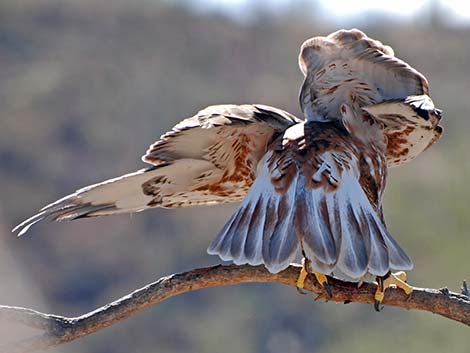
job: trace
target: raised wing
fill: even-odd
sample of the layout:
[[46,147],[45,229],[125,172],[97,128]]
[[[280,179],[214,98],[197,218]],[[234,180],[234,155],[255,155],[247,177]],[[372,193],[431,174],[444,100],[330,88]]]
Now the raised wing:
[[382,219],[381,202],[382,193],[385,186],[386,168],[384,157],[368,146],[351,137],[339,122],[310,122],[291,127],[270,146],[267,153],[260,163],[260,171],[254,184],[238,209],[209,247],[208,252],[239,264],[264,265],[272,272],[280,272],[293,261],[300,250],[311,260],[315,271],[355,281],[367,274],[382,276],[393,270],[407,270],[412,268],[412,262],[387,231]]
[[[261,105],[219,105],[206,108],[193,117],[185,120],[175,126],[173,130],[163,135],[160,140],[152,145],[143,157],[143,161],[157,165],[163,164],[169,164],[175,167],[182,161],[203,161],[207,166],[206,170],[193,178],[193,185],[187,185],[191,188],[180,195],[176,193],[167,202],[163,202],[163,207],[190,206],[198,202],[203,204],[223,202],[234,202],[242,199],[254,181],[258,162],[266,152],[266,148],[274,135],[301,121],[293,115],[278,109]],[[179,173],[186,172],[182,169]],[[155,196],[161,197],[161,193]]]
[[182,121],[149,148],[143,159],[155,166],[83,188],[45,207],[37,214],[17,226],[14,230],[23,234],[34,224],[42,220],[52,220],[57,221],[122,213],[138,212],[149,208],[160,207],[172,208],[222,203],[239,201],[243,198],[255,179],[257,165],[274,135],[301,121],[292,115],[279,109],[261,105],[219,105],[206,108],[194,116]]
[[428,83],[424,76],[403,61],[395,57],[392,48],[368,37],[362,31],[354,30],[341,30],[333,33],[326,37],[315,37],[306,41],[302,46],[299,57],[299,65],[305,77],[300,94],[300,105],[307,120],[320,121],[341,119],[340,106],[344,103],[350,104],[355,109],[393,99],[404,99],[408,96],[428,94]]

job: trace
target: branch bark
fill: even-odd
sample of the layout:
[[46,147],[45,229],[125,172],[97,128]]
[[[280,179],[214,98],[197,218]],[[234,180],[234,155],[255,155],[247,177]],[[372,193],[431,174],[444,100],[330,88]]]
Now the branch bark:
[[[0,353],[25,353],[54,347],[90,334],[112,325],[176,295],[204,288],[232,285],[253,282],[275,282],[295,287],[300,269],[300,265],[291,265],[285,270],[277,274],[270,273],[262,266],[254,266],[219,265],[212,267],[197,269],[164,277],[115,301],[93,311],[78,317],[71,318],[55,315],[44,314],[31,309],[18,307],[0,306],[0,320],[15,321],[27,326],[43,330],[43,334],[22,340],[13,344],[0,346]],[[446,289],[435,289],[415,288],[409,297],[401,290],[394,288],[390,288],[386,292],[383,304],[388,305],[431,312],[470,326],[470,299],[467,295],[450,292]],[[330,300],[338,302],[355,302],[372,304],[376,288],[375,284],[365,284],[359,288],[353,283],[343,282],[335,279],[329,278],[332,294]],[[305,283],[305,290],[318,294],[320,298],[326,299],[325,293],[316,281],[309,276]]]

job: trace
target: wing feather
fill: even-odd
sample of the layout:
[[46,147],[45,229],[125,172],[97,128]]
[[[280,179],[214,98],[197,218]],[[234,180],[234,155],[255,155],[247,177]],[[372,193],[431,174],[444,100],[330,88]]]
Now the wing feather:
[[408,96],[428,94],[428,83],[424,76],[405,62],[395,57],[393,51],[390,47],[368,37],[362,31],[354,30],[341,30],[333,33],[326,37],[315,37],[308,40],[302,45],[299,57],[299,66],[305,77],[300,94],[300,105],[307,120],[320,121],[341,119],[340,108],[341,104],[354,102],[360,107],[382,102],[391,99],[403,99]]
[[42,220],[71,220],[79,218],[136,212],[155,207],[175,208],[240,201],[245,195],[255,178],[257,163],[265,153],[267,146],[274,135],[299,122],[298,118],[282,110],[262,105],[219,105],[209,107],[176,125],[173,130],[165,134],[149,148],[142,160],[155,166],[83,188],[45,207],[37,214],[13,228],[23,234],[33,225]]

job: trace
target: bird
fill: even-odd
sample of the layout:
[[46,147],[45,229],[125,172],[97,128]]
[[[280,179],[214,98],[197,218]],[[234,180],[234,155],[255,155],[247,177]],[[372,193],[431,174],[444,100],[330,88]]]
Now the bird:
[[387,287],[396,285],[410,295],[412,287],[406,283],[406,272],[414,268],[411,259],[387,230],[383,213],[382,200],[389,169],[410,162],[439,139],[443,130],[439,123],[443,114],[430,99],[428,82],[423,75],[404,61],[396,57],[392,48],[356,29],[350,29],[311,38],[305,41],[300,48],[299,65],[304,77],[299,96],[301,118],[280,109],[259,104],[209,106],[181,122],[150,146],[142,158],[149,166],[138,171],[82,188],[42,208],[38,213],[16,226],[13,231],[23,236],[34,224],[44,220],[59,221],[137,212],[155,208],[173,208],[241,202],[238,208],[209,246],[207,252],[235,264],[263,265],[272,273],[280,272],[299,256],[304,258],[297,285],[301,289],[308,274],[313,274],[322,287],[331,295],[327,275],[359,284],[366,278],[376,278],[375,308],[379,307]]

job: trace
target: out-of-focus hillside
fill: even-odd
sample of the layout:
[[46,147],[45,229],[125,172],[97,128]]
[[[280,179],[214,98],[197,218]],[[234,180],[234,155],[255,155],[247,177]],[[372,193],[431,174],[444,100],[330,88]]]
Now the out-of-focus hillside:
[[[279,107],[299,115],[297,93],[302,78],[297,66],[298,48],[305,39],[339,29],[325,17],[307,16],[298,9],[273,18],[258,12],[258,20],[240,25],[223,17],[193,14],[187,8],[149,2],[40,0],[0,2],[0,179],[1,303],[68,315],[82,314],[161,276],[193,267],[218,263],[220,259],[207,255],[204,250],[237,205],[183,210],[158,210],[135,215],[36,226],[27,237],[18,239],[8,230],[40,207],[84,185],[142,168],[139,158],[150,143],[183,118],[208,105],[222,103],[262,103]],[[387,308],[378,315],[370,306],[312,302],[312,297],[298,295],[295,289],[272,285],[245,285],[236,287],[212,289],[175,298],[121,324],[63,347],[56,352],[221,352],[227,353],[254,352],[395,352],[399,346],[402,352],[468,352],[469,336],[466,327],[432,315]],[[410,281],[420,286],[448,286],[455,291],[470,271],[470,246],[468,209],[470,169],[470,119],[466,118],[470,108],[470,29],[451,29],[418,19],[406,24],[369,17],[371,21],[350,23],[393,47],[396,53],[428,77],[435,103],[445,111],[445,132],[444,139],[411,164],[391,171],[385,206],[386,218],[393,234],[414,260],[416,269],[410,275]],[[0,341],[10,335],[3,326]]]

